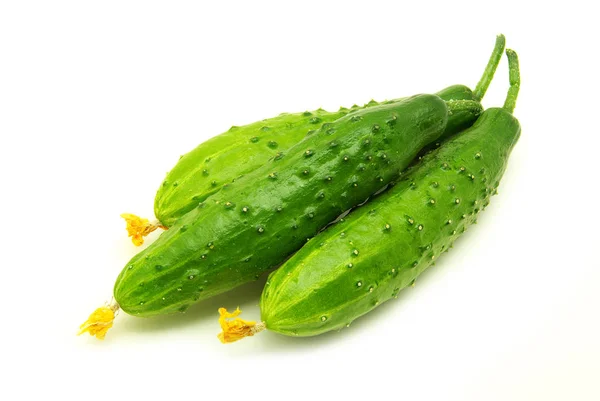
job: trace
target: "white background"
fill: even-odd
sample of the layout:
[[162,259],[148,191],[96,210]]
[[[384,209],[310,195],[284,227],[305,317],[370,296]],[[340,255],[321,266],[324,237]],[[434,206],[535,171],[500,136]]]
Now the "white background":
[[[59,399],[202,399],[537,400],[600,400],[600,264],[595,252],[600,245],[598,83],[598,15],[584,2],[496,2],[424,1],[267,2],[47,1],[15,1],[0,2],[0,204],[2,226],[0,248],[1,343],[3,375],[0,400],[47,396]],[[259,319],[258,299],[264,280],[202,303],[183,315],[146,319],[120,314],[104,342],[74,334],[90,312],[110,297],[115,277],[137,251],[128,240],[119,213],[132,212],[151,217],[154,194],[162,179],[181,154],[226,129],[276,115],[321,107],[326,109],[438,90],[455,82],[475,86],[499,32],[521,56],[522,88],[515,113],[524,127],[497,196],[477,224],[414,287],[341,332],[303,340],[267,332],[228,346],[218,343],[217,307],[242,308],[247,319]],[[502,104],[508,84],[505,59],[483,103],[486,107]]]

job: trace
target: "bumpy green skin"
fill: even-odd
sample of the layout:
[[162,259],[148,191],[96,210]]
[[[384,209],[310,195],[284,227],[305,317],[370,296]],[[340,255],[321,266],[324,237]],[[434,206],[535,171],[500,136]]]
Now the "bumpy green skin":
[[[173,225],[177,219],[196,207],[199,203],[240,177],[260,167],[302,140],[307,133],[348,114],[369,107],[401,101],[401,98],[381,103],[371,101],[362,107],[342,108],[334,113],[320,109],[316,111],[290,114],[285,113],[273,118],[238,127],[233,127],[226,132],[210,139],[183,156],[169,173],[156,194],[154,208],[155,215],[162,225],[169,227]],[[463,85],[454,85],[437,93],[443,100],[475,100],[472,90]],[[467,111],[453,119],[447,132],[456,132],[472,124],[472,114]]]
[[331,122],[347,114],[350,110],[342,107],[338,112],[328,112],[321,109],[310,112],[286,114],[239,127],[233,126],[226,132],[210,139],[183,156],[169,173],[156,194],[154,207],[155,215],[162,224],[169,227],[180,217],[197,206],[202,201],[239,177],[263,165],[269,160],[297,143],[311,130],[317,129],[324,123]]
[[422,162],[408,171],[402,180],[385,193],[349,214],[346,218],[316,236],[269,277],[261,298],[262,319],[268,329],[287,335],[310,336],[341,328],[398,294],[400,290],[409,285],[428,267],[477,219],[477,214],[487,206],[491,195],[495,192],[505,168],[510,153],[520,134],[520,124],[508,111],[496,108],[486,110],[473,127],[449,140],[440,148],[425,156]]
[[114,295],[122,310],[132,315],[147,316],[185,310],[194,302],[233,288],[258,277],[262,273],[276,266],[341,213],[357,205],[398,176],[422,147],[442,136],[448,117],[448,108],[445,102],[435,95],[418,95],[404,101],[360,110],[323,126],[284,153],[210,197],[183,217],[152,244],[133,258],[122,271],[115,284]]

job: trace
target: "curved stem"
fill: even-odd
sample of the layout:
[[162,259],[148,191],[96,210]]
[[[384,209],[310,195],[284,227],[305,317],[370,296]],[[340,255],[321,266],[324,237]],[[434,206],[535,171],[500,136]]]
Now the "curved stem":
[[487,65],[482,76],[480,80],[476,86],[473,93],[476,100],[480,100],[483,98],[493,78],[498,65],[501,59],[505,46],[505,38],[503,34],[499,34],[496,38],[495,46]]
[[520,79],[519,62],[517,54],[514,50],[508,49],[507,48],[506,53],[508,59],[510,88],[509,88],[505,102],[503,108],[509,112],[512,113],[514,110],[520,87]]

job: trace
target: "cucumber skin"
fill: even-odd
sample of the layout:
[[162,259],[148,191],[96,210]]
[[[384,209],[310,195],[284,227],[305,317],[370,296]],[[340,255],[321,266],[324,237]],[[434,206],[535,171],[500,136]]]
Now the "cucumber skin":
[[114,296],[123,311],[136,316],[147,316],[184,311],[193,303],[257,278],[264,272],[276,266],[340,214],[363,201],[395,178],[425,145],[439,138],[447,124],[448,110],[445,102],[435,95],[418,95],[404,101],[357,111],[323,127],[288,150],[282,158],[276,158],[209,198],[184,216],[147,248],[136,255],[124,268],[115,283]]
[[342,108],[336,112],[328,112],[321,109],[311,112],[284,114],[240,127],[234,126],[227,131],[202,143],[182,157],[168,174],[158,190],[155,198],[154,209],[155,215],[160,222],[167,227],[172,226],[176,220],[197,206],[202,201],[239,177],[259,167],[275,156],[299,142],[311,130],[319,128],[321,124],[333,121],[349,113],[350,109]]
[[[357,318],[397,295],[400,290],[408,286],[428,267],[475,221],[479,212],[486,206],[497,187],[513,147],[520,135],[519,122],[502,108],[487,109],[472,127],[449,140],[440,148],[425,156],[421,163],[410,169],[396,185],[313,238],[269,277],[261,298],[261,317],[268,329],[285,335],[310,336],[342,328]],[[358,255],[352,254],[355,249],[359,251]]]
[[[342,108],[334,113],[320,109],[310,112],[288,114],[284,113],[276,117],[238,127],[231,127],[228,131],[203,142],[194,149],[181,157],[160,186],[155,197],[154,206],[154,214],[164,227],[170,227],[182,216],[194,208],[208,197],[240,177],[256,169],[302,140],[308,132],[317,129],[323,124],[332,122],[352,112],[381,104],[388,104],[403,100],[402,98],[380,103],[372,101],[362,107]],[[452,85],[436,94],[444,100],[475,100],[471,89],[463,85]],[[447,132],[458,132],[472,124],[472,117],[467,112],[463,112],[462,118],[454,118],[451,123],[457,125],[448,127]]]

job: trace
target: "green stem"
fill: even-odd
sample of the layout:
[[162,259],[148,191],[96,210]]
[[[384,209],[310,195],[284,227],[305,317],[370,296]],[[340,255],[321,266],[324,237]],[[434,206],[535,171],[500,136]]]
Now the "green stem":
[[471,100],[450,100],[445,102],[447,106],[449,111],[449,116],[457,112],[466,111],[473,113],[471,114],[479,115],[483,112],[483,108],[481,104],[477,101]]
[[509,112],[512,113],[514,110],[520,87],[520,79],[519,62],[517,54],[514,50],[508,49],[507,48],[506,53],[508,59],[509,71],[509,76],[510,86],[503,108]]
[[499,34],[496,38],[495,46],[484,72],[473,93],[475,99],[480,100],[483,98],[493,78],[498,65],[501,59],[505,46],[505,38],[503,34]]

